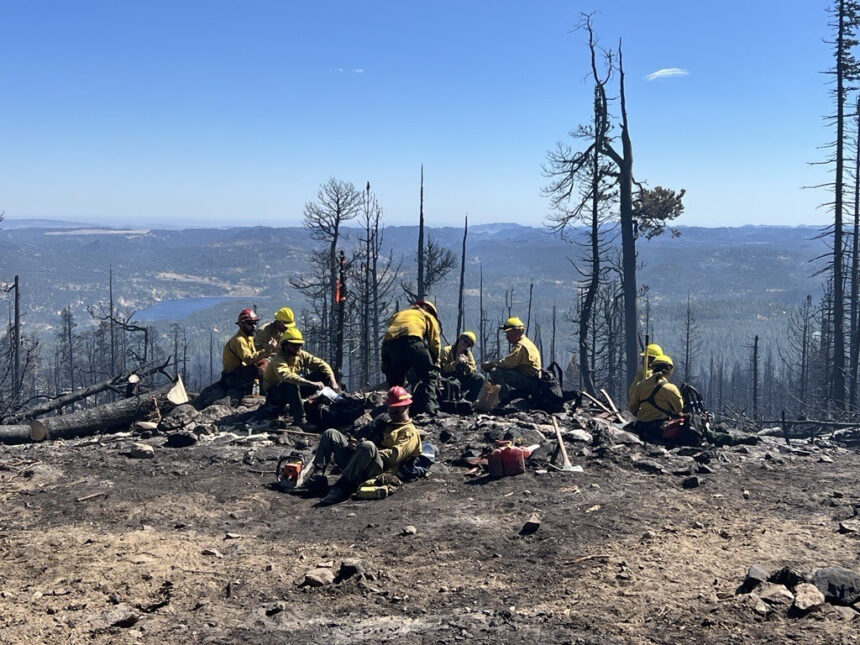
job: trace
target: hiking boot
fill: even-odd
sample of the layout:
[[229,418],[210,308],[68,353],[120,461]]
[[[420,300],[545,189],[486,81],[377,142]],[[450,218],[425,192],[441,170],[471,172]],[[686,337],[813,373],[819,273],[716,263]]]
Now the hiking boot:
[[348,499],[351,494],[350,490],[345,486],[343,482],[339,481],[335,485],[330,488],[328,492],[317,504],[317,506],[322,507],[334,505],[342,502]]

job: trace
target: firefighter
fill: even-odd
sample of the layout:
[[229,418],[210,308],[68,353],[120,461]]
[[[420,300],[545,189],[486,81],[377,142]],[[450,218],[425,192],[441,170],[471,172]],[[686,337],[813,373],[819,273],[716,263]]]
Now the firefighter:
[[485,376],[476,372],[476,363],[471,348],[476,344],[476,334],[471,331],[464,331],[453,346],[449,345],[443,348],[440,356],[441,373],[443,377],[458,381],[467,400],[475,401],[485,381]]
[[303,335],[299,329],[293,327],[285,330],[282,335],[279,350],[269,363],[263,377],[263,391],[266,396],[267,412],[274,417],[282,414],[287,404],[295,425],[303,426],[305,421],[303,397],[312,394],[327,385],[337,392],[339,388],[333,370],[325,361],[303,350]]
[[222,367],[221,382],[225,388],[240,390],[244,394],[249,393],[254,380],[261,379],[268,363],[267,358],[273,353],[269,348],[257,349],[254,343],[254,335],[259,319],[258,315],[251,309],[242,309],[235,324],[240,327],[235,335],[225,344],[222,354]]
[[647,357],[647,367],[641,363],[633,381],[631,383],[628,389],[628,399],[631,397],[636,386],[639,382],[651,376],[652,372],[651,366],[655,357],[665,354],[659,345],[652,343],[645,348],[645,352],[640,353],[640,359]]
[[514,392],[519,392],[525,395],[532,395],[538,390],[542,365],[539,349],[525,336],[523,322],[517,317],[509,317],[500,329],[505,332],[506,337],[511,347],[509,354],[501,360],[482,362],[482,369],[489,372],[489,382],[501,386],[500,400],[504,401],[512,398]]
[[381,349],[381,366],[389,387],[405,385],[407,372],[413,369],[418,379],[414,392],[413,414],[424,412],[434,415],[438,410],[436,387],[439,374],[439,363],[441,347],[440,336],[440,329],[436,307],[430,301],[418,300],[408,309],[397,312],[392,317],[384,337]]
[[296,327],[293,311],[287,307],[283,307],[275,312],[274,319],[261,327],[255,334],[254,339],[255,346],[259,349],[268,348],[272,354],[276,353],[278,349],[282,335],[287,329]]
[[362,483],[385,472],[395,473],[403,462],[421,454],[421,438],[409,415],[409,406],[413,403],[410,395],[403,387],[395,386],[388,390],[386,398],[387,415],[381,415],[363,432],[368,438],[349,437],[335,429],[328,429],[322,434],[314,459],[312,476],[323,474],[332,458],[342,470],[341,477],[317,505],[327,506],[339,503],[349,498]]
[[668,380],[672,375],[674,368],[673,360],[667,355],[657,355],[651,363],[652,375],[636,384],[628,402],[630,411],[636,416],[635,430],[646,441],[658,442],[662,440],[662,432],[666,422],[682,415],[684,403],[678,388]]

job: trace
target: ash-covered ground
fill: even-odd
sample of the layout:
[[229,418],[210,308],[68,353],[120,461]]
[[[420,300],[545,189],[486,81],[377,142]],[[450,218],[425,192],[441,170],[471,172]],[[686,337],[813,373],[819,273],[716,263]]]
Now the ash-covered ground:
[[[281,493],[273,483],[276,460],[295,449],[312,449],[313,439],[284,433],[269,422],[249,422],[242,409],[197,413],[185,406],[158,430],[0,448],[0,490],[4,509],[0,537],[0,641],[8,643],[300,643],[785,643],[854,643],[860,641],[860,605],[842,606],[831,600],[800,611],[800,585],[818,569],[836,566],[860,573],[858,521],[860,454],[822,439],[815,443],[764,436],[760,445],[672,450],[645,444],[589,411],[558,415],[570,456],[582,473],[561,472],[547,465],[556,443],[548,415],[538,412],[419,419],[417,425],[440,452],[428,478],[406,484],[390,498],[314,508],[315,499]],[[541,446],[522,475],[491,480],[469,463],[503,437]],[[753,564],[770,575],[786,567],[799,578],[758,584],[739,590]],[[522,528],[533,512],[541,519],[536,531],[523,535]],[[170,432],[184,432],[189,441],[177,441]]]

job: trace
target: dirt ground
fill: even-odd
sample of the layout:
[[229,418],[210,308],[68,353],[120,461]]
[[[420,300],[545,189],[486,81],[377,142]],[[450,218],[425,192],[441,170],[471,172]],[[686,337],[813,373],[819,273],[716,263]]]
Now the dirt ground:
[[[734,594],[750,565],[759,564],[772,571],[788,564],[801,571],[836,565],[860,571],[860,538],[838,532],[838,521],[853,516],[860,501],[860,454],[844,450],[827,451],[834,463],[820,462],[820,454],[783,454],[775,444],[717,450],[698,488],[683,489],[680,476],[642,471],[623,447],[572,458],[584,473],[534,472],[498,480],[466,477],[466,469],[449,463],[462,452],[457,440],[443,444],[430,424],[430,437],[443,451],[429,478],[405,485],[394,496],[378,501],[349,501],[330,508],[313,508],[314,501],[282,493],[273,486],[275,460],[289,449],[269,441],[246,441],[226,435],[185,448],[166,448],[163,436],[146,440],[156,449],[152,459],[132,459],[126,454],[133,439],[82,440],[0,448],[0,491],[4,514],[0,530],[0,643],[456,643],[857,643],[860,622],[827,606],[802,618],[789,618],[783,610],[759,616],[748,596]],[[320,587],[301,586],[306,571],[322,566],[337,572],[342,560],[359,558],[366,573]],[[529,536],[519,532],[532,512],[540,514],[541,527]]]

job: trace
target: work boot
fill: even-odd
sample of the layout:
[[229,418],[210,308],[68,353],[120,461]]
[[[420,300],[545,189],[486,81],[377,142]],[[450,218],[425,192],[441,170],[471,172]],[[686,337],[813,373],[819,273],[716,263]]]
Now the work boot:
[[351,495],[352,491],[350,486],[341,478],[335,485],[330,488],[328,492],[317,504],[317,506],[322,507],[334,505],[342,502],[348,499]]

